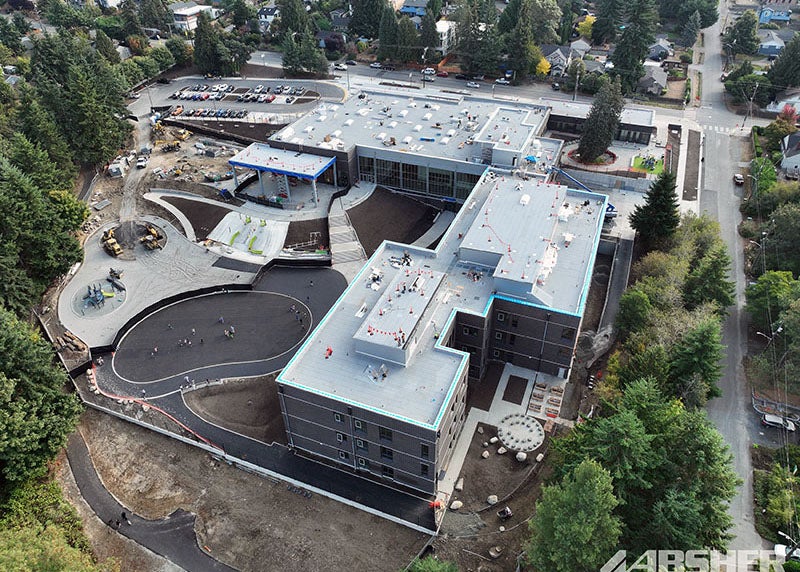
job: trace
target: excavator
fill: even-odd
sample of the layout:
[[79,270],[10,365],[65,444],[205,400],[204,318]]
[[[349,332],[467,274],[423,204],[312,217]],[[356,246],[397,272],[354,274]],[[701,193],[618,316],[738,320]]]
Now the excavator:
[[122,254],[122,249],[121,247],[115,238],[114,233],[114,229],[109,229],[104,232],[102,238],[102,243],[106,251],[113,256],[118,256]]

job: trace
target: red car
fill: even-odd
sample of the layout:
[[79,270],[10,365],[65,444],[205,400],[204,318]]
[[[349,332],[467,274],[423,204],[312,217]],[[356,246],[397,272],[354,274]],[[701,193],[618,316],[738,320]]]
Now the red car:
[[445,78],[449,76],[448,72],[446,71],[440,71],[435,74],[439,77],[443,77]]

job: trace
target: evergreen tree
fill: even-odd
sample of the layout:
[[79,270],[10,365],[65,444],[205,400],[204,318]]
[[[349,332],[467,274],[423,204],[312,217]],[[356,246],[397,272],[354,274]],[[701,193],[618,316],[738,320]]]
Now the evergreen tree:
[[461,66],[463,70],[469,73],[476,71],[474,60],[479,52],[480,44],[480,25],[477,14],[477,8],[474,2],[467,0],[461,0],[457,8],[455,15],[455,19],[457,23],[456,30],[456,37],[457,51],[461,60]]
[[477,38],[478,48],[478,52],[472,56],[472,62],[473,70],[482,73],[496,73],[501,55],[501,47],[502,43],[497,30],[497,26],[489,25],[479,31]]
[[288,35],[295,33],[303,33],[309,26],[309,17],[301,0],[277,0],[277,4],[280,10],[280,18],[278,32],[279,37],[285,38]]
[[688,47],[692,47],[696,41],[698,35],[702,29],[702,25],[700,13],[696,10],[695,10],[687,21],[684,28],[682,37],[684,46]]
[[123,23],[123,32],[125,37],[134,36],[144,36],[140,19],[139,19],[137,6],[134,0],[124,0],[120,6],[119,13]]
[[616,39],[625,14],[625,8],[626,2],[623,0],[599,0],[597,7],[597,18],[592,27],[592,41],[597,44],[602,44],[608,42],[614,42]]
[[217,56],[217,47],[220,42],[219,35],[213,26],[209,17],[205,12],[201,12],[198,16],[197,27],[195,31],[194,48],[194,62],[201,73],[217,73],[221,72]]
[[423,48],[427,48],[426,52],[428,61],[429,60],[433,59],[433,54],[438,44],[439,38],[436,28],[436,21],[431,13],[427,13],[422,19],[420,37],[420,44]]
[[34,144],[21,132],[16,132],[12,136],[3,153],[10,161],[14,165],[29,176],[33,184],[42,190],[46,191],[69,188],[73,182],[72,177],[60,171],[55,163],[51,162],[47,153],[41,146]]
[[558,42],[559,38],[557,27],[562,15],[561,10],[555,0],[532,0],[532,10],[520,13],[530,18],[530,24],[534,43],[538,45]]
[[300,47],[296,40],[294,35],[287,35],[282,44],[283,57],[282,58],[282,67],[286,74],[292,76],[298,75],[303,71],[302,58]]
[[0,18],[0,42],[5,46],[12,51],[13,54],[18,56],[23,55],[25,51],[22,45],[21,40],[22,37],[20,33],[12,23],[7,18]]
[[374,38],[378,37],[381,22],[386,4],[386,0],[355,0],[352,5],[353,6],[352,17],[349,26],[350,32],[358,37]]
[[641,290],[634,287],[625,291],[620,298],[619,305],[619,309],[615,321],[615,326],[621,338],[625,338],[631,333],[639,331],[644,328],[647,324],[652,312],[652,306],[648,296]]
[[583,162],[589,163],[594,161],[608,149],[617,132],[624,103],[619,80],[612,82],[606,82],[597,94],[591,109],[586,119],[577,152]]
[[713,302],[723,311],[734,303],[734,283],[727,279],[730,271],[731,259],[724,244],[718,244],[700,260],[698,265],[690,272],[684,287],[684,299],[689,310],[704,303]]
[[514,29],[518,22],[522,0],[510,0],[501,14],[498,19],[497,27],[500,34],[508,34]]
[[140,0],[139,16],[144,27],[153,28],[161,30],[167,28],[166,24],[170,21],[170,13],[164,0]]
[[656,26],[656,12],[652,0],[630,0],[627,11],[627,23],[621,35],[611,59],[614,65],[614,73],[621,78],[623,93],[629,93],[634,91],[639,80],[644,75],[643,62],[647,56],[649,48],[655,38],[654,34]]
[[395,13],[391,6],[387,4],[384,9],[380,24],[379,36],[379,45],[377,57],[380,60],[390,59],[397,56],[398,44],[398,31],[399,27]]
[[637,206],[629,218],[631,226],[637,233],[639,238],[648,249],[669,244],[674,236],[679,225],[680,219],[678,197],[676,193],[676,184],[675,175],[667,171],[663,171],[653,183],[646,194],[644,204]]
[[421,53],[419,46],[419,35],[414,24],[408,16],[403,16],[398,23],[397,42],[398,46],[397,50],[398,58],[401,62],[415,62],[419,60]]
[[778,316],[789,308],[793,302],[800,298],[800,281],[794,279],[792,272],[788,271],[776,271],[770,270],[760,276],[754,284],[750,284],[746,289],[746,309],[751,316],[753,325],[759,329],[769,331]]
[[514,28],[508,35],[507,40],[508,62],[509,68],[516,72],[516,78],[523,79],[533,72],[538,61],[534,61],[535,54],[533,49],[535,48],[533,26],[534,0],[521,0],[516,24]]
[[556,572],[572,572],[587,570],[598,570],[613,554],[621,533],[621,522],[614,512],[619,503],[614,494],[611,474],[594,460],[585,460],[558,484],[543,487],[541,498],[536,505],[536,511],[529,524],[531,536],[526,544],[526,553],[528,561],[535,569]]
[[95,45],[96,50],[111,64],[116,64],[120,63],[120,57],[111,39],[101,30],[97,28],[96,32]]
[[174,36],[165,41],[165,46],[172,54],[177,65],[184,66],[192,63],[193,54],[189,45],[181,36]]
[[426,15],[429,14],[434,18],[434,21],[438,20],[442,10],[443,6],[443,0],[428,0],[426,8]]
[[795,34],[791,40],[786,44],[783,50],[771,66],[767,74],[768,79],[776,86],[781,86],[780,89],[784,89],[788,87],[795,87],[800,85],[800,34]]
[[753,55],[757,53],[760,44],[760,40],[757,33],[758,25],[758,20],[756,14],[753,10],[746,10],[726,31],[723,39],[724,43],[729,44],[733,53],[738,54]]
[[319,75],[326,75],[328,71],[329,66],[323,52],[318,46],[316,40],[311,32],[308,28],[299,36],[301,49],[300,52],[302,64],[307,72]]
[[723,348],[719,320],[715,317],[704,319],[697,327],[688,332],[672,352],[669,374],[668,394],[683,400],[687,407],[703,407],[707,398],[719,396],[720,392],[717,383],[721,375],[720,361],[723,356]]
[[73,182],[77,173],[68,144],[50,112],[40,104],[33,88],[24,84],[20,90],[20,104],[16,109],[16,123],[21,132],[29,141],[40,146],[47,151],[49,159],[56,167],[65,179]]

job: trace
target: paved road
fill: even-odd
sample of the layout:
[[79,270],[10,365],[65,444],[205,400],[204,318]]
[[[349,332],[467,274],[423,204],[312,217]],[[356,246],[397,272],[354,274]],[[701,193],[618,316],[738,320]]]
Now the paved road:
[[[755,530],[753,518],[752,468],[749,446],[758,433],[757,424],[752,422],[755,416],[750,406],[748,389],[742,365],[747,348],[745,301],[744,293],[745,283],[742,241],[737,232],[741,188],[734,185],[731,179],[733,173],[738,171],[746,139],[741,131],[735,131],[737,123],[741,126],[743,118],[727,111],[723,102],[723,86],[719,79],[722,68],[721,46],[719,33],[720,21],[713,26],[705,31],[705,58],[701,107],[696,113],[697,121],[704,127],[705,137],[703,184],[700,199],[700,209],[719,221],[722,235],[732,257],[732,271],[736,286],[736,301],[724,323],[723,340],[727,348],[723,363],[723,375],[720,386],[724,395],[708,403],[708,413],[728,444],[734,456],[734,468],[744,483],[730,505],[730,513],[734,520],[732,549],[759,549],[768,547]],[[726,6],[721,4],[721,20],[725,18]]]
[[71,469],[82,496],[101,520],[107,523],[121,520],[121,513],[125,511],[131,524],[121,523],[118,532],[144,546],[190,572],[221,571],[232,571],[236,570],[214,559],[199,548],[194,528],[195,515],[179,509],[164,519],[153,521],[140,517],[118,503],[102,484],[91,461],[90,455],[82,436],[78,431],[70,436],[67,448],[67,454]]

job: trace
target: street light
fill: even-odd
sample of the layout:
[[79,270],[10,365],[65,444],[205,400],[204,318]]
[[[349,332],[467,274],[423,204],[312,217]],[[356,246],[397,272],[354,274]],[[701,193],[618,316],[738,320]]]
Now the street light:
[[800,545],[800,542],[796,541],[791,537],[787,534],[781,531],[778,531],[778,534],[789,542],[791,543],[791,548],[787,546],[787,550],[784,556],[784,560],[790,560],[793,554],[797,551],[798,545]]

